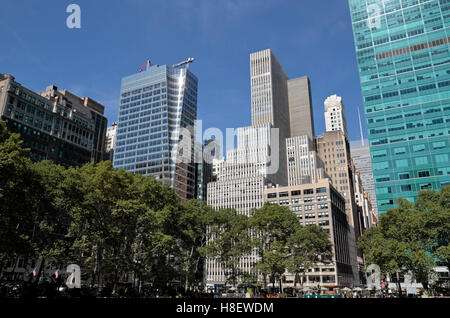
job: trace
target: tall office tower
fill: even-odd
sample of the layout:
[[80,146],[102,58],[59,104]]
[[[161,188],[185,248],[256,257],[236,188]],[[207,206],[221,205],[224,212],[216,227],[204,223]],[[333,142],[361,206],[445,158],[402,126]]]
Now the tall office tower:
[[325,171],[331,179],[333,185],[343,196],[345,200],[345,209],[348,219],[350,232],[348,236],[349,242],[351,262],[353,266],[354,281],[357,282],[359,278],[359,272],[358,263],[360,266],[363,262],[361,253],[357,249],[356,244],[357,240],[361,234],[359,230],[360,228],[359,222],[358,209],[355,200],[353,165],[351,159],[349,142],[344,132],[340,130],[335,131],[325,132],[316,140],[318,157],[324,162]]
[[288,176],[288,186],[294,186],[307,183],[314,183],[321,179],[328,177],[325,172],[323,163],[317,155],[313,140],[307,135],[303,136],[299,136],[286,139],[287,162]]
[[355,166],[359,171],[362,180],[362,184],[364,188],[369,194],[371,203],[375,214],[378,214],[377,202],[376,198],[374,181],[372,167],[372,163],[369,146],[362,146],[352,142],[350,144],[351,155],[353,162]]
[[251,109],[252,121],[252,127],[268,126],[279,129],[279,136],[278,140],[279,150],[279,171],[273,174],[271,178],[274,183],[285,185],[287,176],[286,175],[285,139],[290,137],[289,100],[288,93],[288,77],[273,53],[270,49],[255,52],[250,54]]
[[110,160],[112,163],[114,152],[117,134],[117,122],[114,122],[111,126],[107,128],[107,130],[105,142],[105,160]]
[[88,108],[70,102],[67,98],[63,97],[49,99],[24,87],[10,74],[0,74],[0,118],[5,121],[9,130],[20,134],[25,146],[31,149],[31,156],[34,161],[49,160],[64,166],[78,166],[91,161],[93,150],[93,143],[95,131],[95,126]]
[[[287,76],[280,64],[270,49],[250,53],[251,106],[252,126],[237,128],[237,148],[228,150],[226,160],[216,162],[214,169],[217,181],[209,183],[207,189],[207,203],[215,209],[229,208],[234,209],[241,214],[250,215],[252,210],[260,208],[264,205],[264,186],[269,183],[287,185],[285,139],[290,136],[289,106],[287,83]],[[205,277],[207,286],[225,283],[226,278],[219,262],[215,259],[210,258],[206,260]],[[239,264],[242,271],[251,274],[258,255],[254,253],[240,259]],[[276,132],[272,131],[272,127],[278,129],[278,137]]]
[[146,66],[138,73],[122,78],[116,145],[113,162],[116,169],[123,168],[134,173],[155,176],[160,182],[170,185],[177,193],[182,201],[194,198],[195,188],[194,143],[194,124],[197,114],[197,77],[187,68],[192,59],[186,61],[170,67],[166,65],[152,65],[147,61]]
[[58,91],[57,86],[50,86],[44,91],[39,94],[51,100],[65,100],[67,104],[71,105],[79,109],[83,107],[87,107],[94,125],[93,149],[92,154],[91,161],[97,163],[104,160],[106,131],[107,125],[107,119],[104,115],[104,111],[105,107],[103,105],[88,97],[79,97],[66,90]]
[[326,99],[324,103],[325,111],[325,115],[326,131],[335,131],[339,130],[343,131],[346,136],[348,136],[346,119],[345,115],[344,106],[342,101],[342,97],[336,95],[332,95]]
[[[349,227],[345,210],[345,201],[343,197],[331,184],[330,180],[326,179],[322,179],[310,184],[282,187],[266,187],[264,192],[266,201],[270,203],[289,207],[295,214],[302,225],[317,225],[321,227],[330,234],[330,239],[333,246],[333,255],[330,259],[315,263],[312,269],[306,273],[306,280],[302,282],[306,287],[329,286],[337,286],[341,287],[354,285],[349,247],[348,232]],[[293,287],[295,278],[293,274],[287,272],[284,274],[285,278],[286,287]]]
[[310,82],[308,76],[288,80],[288,89],[290,121],[290,137],[307,136],[313,141],[315,137],[313,109],[312,104]]
[[450,7],[447,0],[372,1],[360,0],[349,0],[350,9],[363,98],[366,116],[379,213],[383,213],[395,206],[396,200],[402,198],[414,201],[419,191],[425,189],[438,189],[450,183],[449,136],[450,128],[450,55],[449,51]]

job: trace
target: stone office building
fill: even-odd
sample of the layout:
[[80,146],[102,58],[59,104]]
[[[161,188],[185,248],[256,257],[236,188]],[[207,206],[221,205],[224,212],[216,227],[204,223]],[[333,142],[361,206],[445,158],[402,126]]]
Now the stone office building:
[[[50,160],[57,164],[65,166],[78,166],[91,161],[94,145],[95,126],[88,108],[72,104],[67,98],[63,98],[51,100],[23,86],[10,74],[0,74],[0,118],[5,121],[9,130],[20,134],[25,147],[30,148],[32,161]],[[56,89],[54,86],[48,89]]]
[[[321,179],[315,183],[284,187],[276,186],[267,186],[264,191],[264,200],[272,204],[277,204],[288,207],[296,214],[300,223],[305,226],[312,225],[317,225],[321,227],[329,233],[333,248],[333,255],[331,259],[314,265],[306,274],[306,278],[303,282],[303,287],[317,287],[318,285],[328,287],[341,287],[353,285],[353,275],[348,240],[348,228],[349,226],[345,212],[345,201],[342,195],[333,187],[328,179]],[[286,272],[284,287],[294,287],[294,275]]]

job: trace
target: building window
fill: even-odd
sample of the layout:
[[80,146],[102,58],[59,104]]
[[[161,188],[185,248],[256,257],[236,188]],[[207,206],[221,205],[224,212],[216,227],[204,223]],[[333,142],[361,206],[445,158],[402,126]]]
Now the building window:
[[419,174],[419,178],[429,177],[430,175],[429,171],[419,171],[418,176]]
[[402,192],[407,192],[411,191],[411,185],[401,185],[400,188]]
[[327,188],[317,188],[316,191],[316,193],[326,193],[327,192]]

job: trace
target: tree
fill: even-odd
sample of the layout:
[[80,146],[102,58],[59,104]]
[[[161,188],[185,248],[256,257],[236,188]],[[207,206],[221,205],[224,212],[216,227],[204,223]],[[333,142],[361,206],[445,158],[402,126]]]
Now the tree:
[[286,248],[282,244],[277,241],[272,243],[270,250],[264,251],[263,257],[264,261],[261,262],[256,265],[256,269],[260,271],[264,276],[271,275],[272,288],[275,288],[275,283],[278,279],[279,282],[280,292],[282,292],[282,276],[287,266],[286,257]]
[[182,212],[178,220],[178,224],[179,232],[182,244],[181,249],[181,253],[183,260],[183,268],[185,279],[185,293],[190,288],[198,275],[200,261],[206,256],[205,251],[205,247],[207,243],[208,235],[208,227],[213,224],[215,211],[207,205],[205,201],[190,200],[182,204]]
[[[290,237],[297,231],[300,226],[300,224],[296,216],[289,208],[274,204],[266,203],[262,208],[255,210],[250,219],[250,226],[254,235],[252,240],[255,248],[258,252],[260,259],[258,268],[262,268],[266,269],[271,266],[266,259],[266,256],[271,255],[271,263],[280,250],[280,246],[286,247]],[[267,288],[267,273],[263,272],[264,288]]]
[[218,260],[227,278],[227,282],[229,282],[235,287],[239,280],[243,278],[245,274],[239,266],[240,258],[251,253],[252,247],[249,226],[249,220],[247,216],[239,214],[234,210],[228,209],[215,211],[213,221],[208,228],[208,243],[204,251],[207,256]]
[[290,237],[287,244],[289,253],[287,263],[288,270],[295,275],[294,282],[294,287],[296,287],[297,279],[298,275],[303,275],[301,280],[302,284],[305,279],[305,275],[309,268],[320,262],[327,262],[332,256],[332,244],[329,237],[329,234],[320,227],[316,225],[309,225],[307,226],[300,226],[296,232]]
[[34,204],[32,209],[33,213],[33,230],[31,240],[33,251],[31,257],[41,259],[36,280],[38,280],[47,260],[51,260],[56,266],[68,260],[67,250],[70,246],[71,242],[66,236],[70,225],[70,219],[68,211],[69,207],[73,205],[72,195],[68,193],[66,185],[67,171],[63,166],[56,165],[49,161],[44,161],[33,164],[32,168],[35,178],[33,185],[33,200]]
[[[145,177],[138,175],[134,175],[124,170],[114,170],[110,162],[104,162],[97,164],[88,164],[78,169],[73,169],[68,182],[80,200],[70,208],[70,216],[71,220],[69,235],[73,240],[72,250],[73,259],[91,272],[91,284],[103,285],[108,282],[114,287],[123,276],[133,272],[139,277],[143,276],[146,270],[150,269],[154,272],[160,268],[157,274],[162,278],[169,280],[168,275],[173,266],[169,266],[167,255],[176,255],[176,227],[172,226],[176,223],[179,207],[169,205],[176,203],[177,197],[173,190],[159,183],[152,177]],[[158,267],[154,264],[156,260]]]
[[429,190],[420,192],[415,203],[415,208],[418,212],[418,217],[417,230],[421,235],[421,239],[426,246],[429,253],[432,253],[436,258],[439,263],[450,268],[450,260],[449,255],[450,245],[450,186],[445,186],[438,192]]
[[32,248],[30,240],[32,236],[34,223],[33,221],[34,189],[33,185],[36,181],[31,166],[31,161],[29,158],[29,150],[22,147],[22,142],[18,134],[11,134],[7,129],[5,122],[0,119],[0,271],[2,271],[5,261],[13,256],[15,265],[19,256],[24,254],[28,254],[32,252]]
[[[404,274],[412,272],[415,278],[426,287],[428,280],[428,274],[432,267],[434,262],[433,258],[427,251],[427,241],[423,231],[420,231],[422,215],[416,210],[413,204],[406,200],[402,199],[397,201],[398,207],[390,210],[380,216],[378,227],[368,229],[359,240],[358,246],[363,252],[365,256],[367,264],[376,264],[380,267],[382,275],[393,275]],[[400,282],[397,280],[400,295],[401,294]]]

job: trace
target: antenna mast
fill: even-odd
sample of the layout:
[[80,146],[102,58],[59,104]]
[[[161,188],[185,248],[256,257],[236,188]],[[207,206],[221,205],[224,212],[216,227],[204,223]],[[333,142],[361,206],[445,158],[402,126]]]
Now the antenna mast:
[[356,109],[358,110],[358,114],[360,129],[361,141],[363,147],[364,145],[364,140],[362,126],[361,120],[359,107]]

